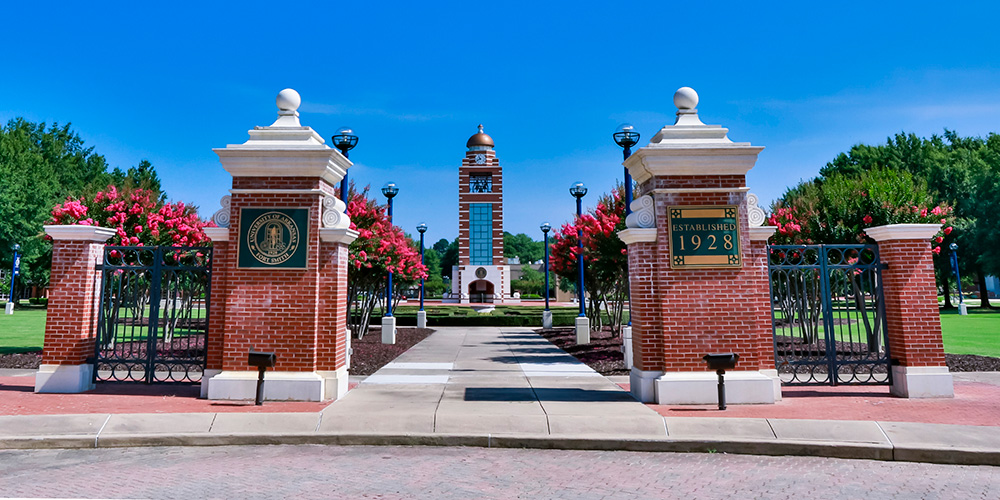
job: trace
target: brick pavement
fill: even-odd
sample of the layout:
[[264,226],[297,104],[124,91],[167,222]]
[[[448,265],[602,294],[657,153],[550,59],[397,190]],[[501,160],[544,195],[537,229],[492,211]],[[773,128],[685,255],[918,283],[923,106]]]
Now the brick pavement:
[[302,446],[268,446],[70,450],[0,451],[0,497],[145,498],[436,498],[571,498],[575,499],[684,498],[796,499],[811,498],[947,499],[995,499],[1000,488],[1000,467],[960,466],[804,457],[767,457],[716,454],[644,453],[630,452],[411,447],[346,447],[306,445]]

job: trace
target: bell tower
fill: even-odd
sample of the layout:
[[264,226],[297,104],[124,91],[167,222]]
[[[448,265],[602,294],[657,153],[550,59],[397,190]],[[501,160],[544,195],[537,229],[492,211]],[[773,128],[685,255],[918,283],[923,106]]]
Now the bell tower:
[[483,126],[479,124],[477,133],[471,136],[467,142],[467,150],[459,171],[459,264],[452,269],[452,292],[449,302],[474,303],[502,303],[516,301],[510,294],[510,271],[504,260],[503,249],[503,192],[502,169],[495,154],[493,139],[483,131]]

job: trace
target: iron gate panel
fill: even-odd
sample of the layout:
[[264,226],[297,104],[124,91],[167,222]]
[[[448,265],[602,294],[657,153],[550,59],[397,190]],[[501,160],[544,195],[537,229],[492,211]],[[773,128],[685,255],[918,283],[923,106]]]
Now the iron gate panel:
[[768,247],[772,321],[776,366],[783,383],[789,385],[891,384],[891,375],[882,289],[881,266],[877,245],[773,245]]
[[207,321],[209,316],[212,249],[203,247],[178,247],[106,246],[103,265],[97,267],[101,272],[95,347],[95,381],[136,382],[170,382],[199,383],[206,363]]

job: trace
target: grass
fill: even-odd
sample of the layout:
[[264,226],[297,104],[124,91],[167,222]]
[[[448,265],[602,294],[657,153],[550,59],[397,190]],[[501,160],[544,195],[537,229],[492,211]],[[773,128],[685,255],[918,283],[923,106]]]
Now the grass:
[[[972,354],[995,357],[1000,357],[1000,310],[984,310],[970,307],[968,316],[959,316],[956,310],[942,311],[941,322],[945,352],[952,354]],[[40,307],[23,307],[16,310],[13,315],[0,314],[0,354],[5,354],[40,350],[43,344],[46,310]],[[537,315],[540,317],[543,306],[527,306],[515,307],[497,306],[494,315],[515,314]],[[471,308],[460,306],[435,306],[424,307],[430,315],[431,310],[438,310],[439,314],[462,315],[477,314]],[[417,306],[403,306],[398,309],[399,314],[415,315]],[[572,307],[551,308],[563,314],[574,314],[577,309]]]
[[0,314],[0,354],[6,354],[42,350],[46,317],[46,309],[39,307],[26,307],[15,310],[13,315]]
[[967,316],[960,316],[957,310],[942,311],[941,322],[945,352],[952,354],[972,354],[995,357],[1000,357],[1000,310],[985,310],[969,307]]

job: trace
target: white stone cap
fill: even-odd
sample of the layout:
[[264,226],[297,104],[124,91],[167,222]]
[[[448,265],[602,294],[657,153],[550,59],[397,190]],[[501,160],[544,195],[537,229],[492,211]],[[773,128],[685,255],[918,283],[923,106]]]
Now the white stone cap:
[[116,234],[116,230],[114,229],[96,226],[82,225],[45,225],[43,228],[46,234],[54,240],[65,240],[82,241],[105,242]]
[[340,243],[348,246],[351,243],[358,237],[359,233],[358,231],[345,228],[320,228],[319,233],[321,242],[332,243]]
[[651,139],[647,146],[637,149],[624,163],[637,183],[643,183],[652,176],[667,175],[745,175],[754,165],[758,155],[764,148],[760,146],[753,146],[748,142],[736,143],[727,138],[728,129],[717,125],[707,125],[701,122],[696,107],[699,101],[697,93],[689,87],[683,87],[674,94],[674,103],[678,109],[675,124],[665,126]]
[[751,241],[765,241],[771,236],[772,236],[777,229],[777,226],[750,226],[749,229],[749,236]]
[[249,131],[250,139],[241,144],[231,144],[224,148],[213,149],[219,156],[224,168],[234,177],[252,176],[320,177],[332,184],[340,182],[349,167],[354,165],[337,150],[326,145],[324,139],[310,127],[300,125],[297,109],[301,101],[299,94],[292,89],[281,90],[276,100],[279,109],[278,118],[271,126],[257,127]]
[[934,236],[941,228],[941,224],[894,224],[868,228],[864,229],[865,233],[877,242],[892,240],[928,240]]
[[617,233],[620,240],[624,242],[626,245],[630,245],[634,243],[645,242],[656,242],[657,230],[654,226],[653,228],[632,228],[620,231]]
[[229,241],[229,228],[215,227],[207,227],[203,229],[206,235],[211,241],[216,242]]

